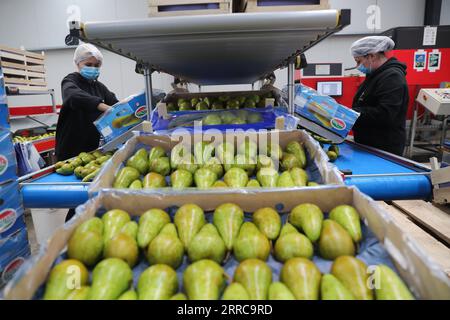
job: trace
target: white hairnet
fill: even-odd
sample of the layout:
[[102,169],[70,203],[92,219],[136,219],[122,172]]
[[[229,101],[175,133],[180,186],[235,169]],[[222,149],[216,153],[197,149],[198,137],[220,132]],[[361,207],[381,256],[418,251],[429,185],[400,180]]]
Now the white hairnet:
[[74,61],[76,65],[81,62],[91,57],[95,57],[98,61],[103,62],[103,56],[101,52],[93,45],[88,43],[83,43],[76,48],[74,55]]
[[391,50],[395,47],[395,42],[390,38],[386,36],[369,36],[358,40],[353,43],[351,47],[351,52],[353,57],[358,57],[381,52],[385,52]]

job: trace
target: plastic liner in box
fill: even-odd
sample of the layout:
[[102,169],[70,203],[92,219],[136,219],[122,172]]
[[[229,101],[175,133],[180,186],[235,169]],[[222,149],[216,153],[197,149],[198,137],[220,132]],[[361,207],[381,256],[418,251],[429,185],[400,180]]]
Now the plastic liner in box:
[[[212,211],[222,203],[233,202],[237,204],[246,212],[253,212],[262,207],[272,207],[284,214],[283,219],[287,219],[285,213],[301,203],[316,203],[324,212],[328,212],[338,205],[345,204],[353,205],[359,211],[363,224],[363,233],[365,238],[358,250],[358,257],[369,264],[386,263],[392,267],[392,262],[401,277],[408,285],[410,289],[417,298],[428,299],[450,299],[450,281],[443,271],[423,250],[420,245],[401,229],[395,223],[388,213],[354,187],[330,186],[323,186],[301,190],[280,189],[275,191],[261,190],[221,191],[217,190],[200,193],[187,191],[166,193],[156,191],[151,194],[144,194],[134,191],[110,191],[102,192],[97,196],[78,208],[74,218],[56,231],[50,240],[41,247],[39,254],[27,261],[20,269],[4,290],[4,296],[8,299],[28,299],[40,297],[49,271],[56,261],[63,258],[66,245],[77,226],[98,214],[102,214],[107,210],[118,208],[129,212],[131,216],[139,216],[150,208],[168,209],[172,217],[177,206],[189,203],[198,203],[207,213],[208,220]],[[329,263],[316,257],[314,261],[319,265],[322,272],[329,270]],[[224,267],[228,273],[233,273],[236,266],[235,260],[229,260]],[[267,262],[272,266],[276,280],[280,265],[271,259]],[[143,262],[134,268],[136,275],[146,267],[147,263]],[[179,271],[187,267],[185,262]]]
[[[152,115],[152,127],[154,131],[163,130],[174,130],[180,127],[182,127],[188,130],[193,130],[195,125],[205,130],[214,128],[223,131],[230,129],[253,129],[257,130],[262,129],[270,129],[275,128],[275,124],[276,114],[273,108],[265,108],[261,109],[253,108],[251,109],[230,110],[198,111],[182,111],[171,114],[169,114],[167,119],[159,116],[157,110],[155,110]],[[255,122],[251,123],[235,124],[223,124],[225,117],[234,118],[240,117],[242,118],[245,113],[247,119],[250,117],[255,117]],[[216,115],[220,117],[220,124],[205,125],[204,122],[205,117],[211,117]]]

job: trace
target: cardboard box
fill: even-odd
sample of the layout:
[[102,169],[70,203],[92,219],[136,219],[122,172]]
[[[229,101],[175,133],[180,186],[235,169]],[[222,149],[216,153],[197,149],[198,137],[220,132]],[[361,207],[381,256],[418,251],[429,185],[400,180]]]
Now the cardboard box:
[[194,1],[190,0],[148,0],[149,10],[148,16],[151,17],[183,16],[190,15],[198,15],[221,14],[232,13],[232,0],[198,0]]
[[[295,98],[294,102],[295,106],[295,113],[321,127],[330,133],[342,138],[341,141],[348,135],[360,114],[338,103],[332,98],[328,96],[321,95],[313,89],[303,85],[297,85],[295,91]],[[336,140],[332,137],[326,136],[326,133],[318,132],[314,125],[310,126],[308,122],[302,122],[300,119],[300,124],[306,128],[331,140]]]
[[15,152],[11,134],[9,130],[10,129],[0,128],[0,184],[10,181],[14,181],[17,179],[17,175],[16,154]]
[[27,232],[26,227],[19,230],[5,239],[0,239],[0,289],[7,283],[11,280],[15,273],[30,255],[30,249],[29,245]]
[[23,216],[23,208],[21,202],[21,198],[18,187],[18,183],[16,181],[4,185],[0,185],[0,240],[4,239],[8,237],[15,232],[20,229],[25,228],[25,224]]
[[110,141],[126,132],[131,128],[142,122],[142,121],[146,119],[147,113],[145,93],[141,93],[141,94],[128,97],[127,99],[114,105],[106,112],[97,119],[94,124],[106,142],[110,142]]
[[387,212],[382,209],[372,200],[353,187],[333,186],[335,187],[318,187],[306,190],[263,190],[256,192],[224,192],[212,191],[206,192],[156,193],[147,194],[125,191],[103,192],[83,205],[77,208],[77,215],[68,223],[58,229],[48,243],[35,258],[25,263],[11,282],[5,288],[4,295],[5,299],[32,299],[37,291],[45,282],[47,276],[55,261],[59,258],[76,227],[88,219],[93,217],[100,211],[115,209],[121,209],[128,212],[133,216],[138,216],[150,208],[159,208],[164,209],[177,207],[187,203],[195,203],[202,207],[205,212],[211,212],[221,204],[229,202],[237,204],[246,212],[252,212],[263,207],[275,207],[282,214],[288,213],[295,206],[302,203],[313,203],[319,206],[323,212],[328,212],[337,205],[346,204],[353,205],[359,212],[363,222],[385,248],[399,273],[417,298],[428,299],[450,299],[450,281],[440,268],[422,252],[421,246],[400,230]]
[[[328,158],[320,146],[318,142],[305,132],[300,130],[290,131],[281,131],[274,130],[270,131],[256,131],[225,133],[217,131],[217,134],[211,133],[178,134],[166,135],[146,135],[136,136],[131,139],[120,149],[119,149],[103,168],[91,184],[89,190],[90,193],[94,193],[104,189],[111,189],[116,175],[120,169],[129,157],[131,157],[138,148],[145,146],[160,146],[168,152],[176,145],[181,142],[193,145],[199,141],[214,141],[215,143],[228,142],[232,143],[236,146],[245,141],[243,140],[247,137],[254,141],[260,146],[271,141],[278,144],[284,149],[289,142],[294,140],[303,143],[307,153],[317,169],[322,179],[324,184],[343,184],[342,178],[336,167],[328,162]],[[151,189],[146,192],[154,192]]]

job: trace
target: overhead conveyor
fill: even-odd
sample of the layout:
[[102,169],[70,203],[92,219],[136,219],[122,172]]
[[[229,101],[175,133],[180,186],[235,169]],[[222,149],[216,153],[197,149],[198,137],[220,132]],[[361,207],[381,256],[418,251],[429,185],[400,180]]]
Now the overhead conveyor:
[[[183,16],[154,18],[141,20],[71,23],[71,30],[66,42],[70,43],[73,38],[77,38],[136,61],[137,65],[136,70],[143,73],[146,78],[146,96],[151,98],[151,72],[156,71],[164,72],[189,82],[201,85],[250,84],[270,76],[274,70],[285,67],[289,67],[288,85],[291,90],[289,105],[293,111],[294,62],[296,57],[332,34],[341,30],[350,23],[350,10],[319,10],[317,11],[304,11],[230,14],[198,16]],[[152,105],[149,100],[147,106]]]

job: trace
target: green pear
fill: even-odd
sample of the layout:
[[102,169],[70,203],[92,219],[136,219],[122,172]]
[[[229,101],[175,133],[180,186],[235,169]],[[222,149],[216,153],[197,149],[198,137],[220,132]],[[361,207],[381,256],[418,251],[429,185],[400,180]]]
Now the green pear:
[[194,176],[194,180],[196,185],[198,189],[207,190],[205,189],[210,189],[214,183],[217,179],[218,178],[216,173],[209,169],[205,168],[200,168],[195,172]]
[[327,274],[322,276],[321,285],[321,296],[322,300],[355,300],[352,294],[336,277],[331,274]]
[[288,222],[286,222],[284,226],[281,229],[279,237],[281,237],[288,234],[293,233],[299,233],[297,229],[291,224]]
[[[77,286],[81,287],[87,284],[89,277],[89,273],[86,267],[80,261],[73,259],[68,259],[61,262],[52,268],[49,274],[45,285],[45,289],[43,299],[46,300],[64,300]],[[74,286],[69,286],[68,284],[72,284]]]
[[183,169],[189,171],[192,175],[193,173],[194,175],[198,168],[198,164],[195,161],[195,159],[193,155],[189,155],[191,156],[187,156],[180,160],[180,161],[177,168],[179,169]]
[[143,188],[145,189],[149,189],[162,188],[167,186],[167,184],[164,176],[158,173],[154,172],[150,172],[144,177],[143,184]]
[[283,153],[283,157],[281,160],[281,166],[282,170],[287,171],[291,170],[293,168],[302,166],[301,165],[301,164],[297,157],[292,154],[288,153],[284,152],[286,153]]
[[150,163],[155,159],[166,156],[166,152],[165,151],[162,147],[158,146],[156,146],[152,148],[151,149],[148,156],[148,162]]
[[216,227],[218,231],[225,243],[227,250],[231,250],[238,235],[241,227],[244,221],[244,212],[240,207],[235,204],[230,203],[226,203],[217,207],[214,212],[213,217],[213,223]]
[[260,188],[261,186],[257,179],[252,179],[250,180],[249,180],[246,186],[247,188],[251,187],[252,188]]
[[202,121],[202,125],[206,126],[209,125],[221,125],[222,123],[222,121],[219,115],[214,113],[210,114],[209,114],[204,117],[203,117]]
[[[146,150],[141,148],[138,152],[137,152],[127,160],[126,165],[126,166],[136,168],[134,169],[138,170],[141,175],[145,175],[148,171],[149,167],[149,163],[148,163]],[[142,149],[144,153],[140,152]]]
[[122,294],[118,299],[119,300],[138,300],[138,296],[136,291],[133,289],[134,290],[129,290]]
[[184,158],[189,156],[190,152],[187,146],[182,144],[183,143],[179,143],[172,148],[170,156],[170,162],[171,168],[175,170]]
[[290,168],[289,172],[293,181],[295,186],[300,187],[306,186],[308,182],[308,176],[305,170],[302,169],[297,167],[295,167],[291,169]]
[[143,185],[141,180],[139,179],[137,179],[133,181],[128,188],[134,190],[139,190],[143,188]]
[[351,256],[355,255],[355,247],[351,237],[347,231],[336,222],[332,220],[323,220],[323,226],[319,241],[319,249],[320,255],[324,258],[329,260],[333,260],[340,256]]
[[[291,225],[290,227],[286,226],[283,234],[276,240],[274,248],[274,255],[277,260],[281,262],[285,262],[290,259],[296,257],[312,258],[314,251],[313,245],[309,239],[304,235],[300,233]],[[294,230],[290,229],[291,226]]]
[[113,209],[105,213],[102,217],[103,225],[104,225],[103,234],[104,244],[106,244],[109,240],[120,232],[122,228],[126,223],[130,221],[130,217],[128,213],[122,210],[118,209]]
[[246,138],[244,142],[238,145],[238,154],[240,154],[244,155],[248,158],[256,158],[257,154],[258,148],[257,144],[253,141]]
[[253,112],[249,114],[247,118],[247,123],[251,124],[254,123],[258,123],[263,121],[263,118],[261,114],[259,113]]
[[223,163],[223,167],[225,171],[226,172],[227,172],[232,168],[234,167],[235,161],[235,156],[230,153],[225,153],[224,156]]
[[102,255],[104,244],[102,234],[90,230],[82,231],[79,227],[71,236],[68,243],[67,250],[67,254],[70,259],[74,259],[78,260],[84,264],[89,267],[94,265],[98,262]]
[[271,157],[271,158],[275,160],[279,160],[282,159],[283,155],[283,151],[281,147],[277,144],[273,143],[269,143],[267,147],[267,153],[265,153]]
[[206,223],[205,217],[203,209],[195,204],[183,204],[176,212],[174,218],[174,223],[176,226],[181,240],[184,246],[186,251],[190,242],[194,237]]
[[142,249],[146,248],[153,239],[158,235],[161,230],[166,224],[170,223],[170,217],[164,210],[154,208],[147,211],[140,217],[139,221],[139,225],[137,237],[138,246]]
[[193,263],[187,267],[183,275],[183,285],[189,300],[218,300],[225,285],[225,275],[224,271],[220,265],[214,261],[205,259]]
[[246,124],[247,123],[245,119],[242,119],[238,117],[236,117],[230,124],[238,125],[242,124]]
[[320,208],[313,204],[308,203],[304,203],[299,205],[292,209],[289,215],[289,222],[296,227],[303,230],[306,235],[312,242],[316,242],[319,238],[321,233],[322,228],[323,214]]
[[284,171],[279,177],[277,182],[277,186],[283,188],[291,188],[295,187],[294,181],[293,180],[289,172],[288,171]]
[[[224,125],[225,124],[230,124],[236,119],[236,115],[229,111],[225,111],[220,114],[221,119]],[[223,105],[222,108],[223,110]]]
[[266,261],[270,253],[270,243],[266,236],[258,230],[254,223],[248,222],[244,222],[241,227],[238,236],[235,241],[233,248],[233,252],[236,260],[241,261],[254,258]]
[[171,170],[170,163],[170,161],[168,157],[161,157],[156,159],[155,159],[150,162],[149,171],[157,173],[163,176],[168,176]]
[[394,271],[385,265],[379,265],[375,267],[373,275],[376,283],[375,288],[375,295],[377,300],[414,300],[413,296],[406,285]]
[[319,300],[319,291],[321,279],[321,275],[320,271],[314,263],[306,258],[296,257],[288,260],[282,267],[280,275],[280,279],[291,291],[297,300]]
[[274,168],[275,170],[275,165],[273,161],[269,156],[265,155],[258,155],[256,161],[256,168],[258,172],[261,168]]
[[129,221],[123,226],[120,232],[126,234],[135,240],[137,240],[137,235],[139,226],[138,226],[137,222],[133,221]]
[[268,297],[269,300],[295,300],[295,298],[291,291],[288,289],[286,285],[281,282],[272,282],[269,288]]
[[89,295],[89,300],[114,300],[121,296],[124,292],[128,290],[133,279],[133,273],[130,267],[124,260],[116,258],[108,258],[97,264],[92,273],[92,283]]
[[236,155],[233,165],[232,166],[232,167],[239,168],[243,169],[247,174],[248,176],[252,176],[255,170],[256,166],[256,161],[252,158],[246,157],[248,156],[241,154]]
[[228,142],[225,142],[220,144],[216,147],[216,151],[215,153],[216,155],[223,164],[225,164],[224,161],[227,155],[231,155],[234,159],[235,149],[233,144]]
[[267,207],[256,210],[253,214],[253,222],[264,235],[270,240],[275,240],[279,235],[281,228],[281,219],[279,213],[272,208]]
[[75,289],[70,292],[65,298],[65,300],[88,300],[89,295],[90,291],[90,287],[88,286],[82,286],[78,289]]
[[188,256],[191,262],[195,262],[204,259],[209,259],[221,264],[224,259],[226,252],[226,247],[224,242],[216,228],[213,224],[205,224],[199,232],[197,233],[189,244],[187,251]]
[[308,182],[307,186],[309,187],[313,187],[320,186],[320,184],[315,182],[309,181],[311,182]]
[[354,257],[350,256],[339,256],[333,263],[331,269],[331,274],[335,276],[352,294],[356,300],[372,300],[374,299],[372,291],[368,285],[369,276],[367,267],[364,262]]
[[178,288],[178,281],[177,274],[170,266],[162,264],[158,264],[152,266],[148,268],[143,272],[141,274],[138,281],[137,289],[139,300],[168,300],[177,292]]
[[132,268],[135,266],[138,260],[139,250],[135,239],[126,234],[122,232],[116,235],[108,241],[105,247],[104,252],[104,258],[118,258],[124,260]]
[[362,234],[360,220],[360,216],[358,212],[357,212],[355,208],[349,205],[341,205],[331,210],[329,217],[330,219],[335,221],[341,225],[351,236],[354,242],[358,243],[362,238]]
[[195,104],[196,111],[197,110],[208,110],[209,108],[208,104],[202,101]]
[[303,145],[296,141],[290,141],[286,147],[287,152],[292,154],[298,159],[300,163],[300,167],[303,168],[306,166],[306,161],[307,163],[305,151]]
[[217,179],[219,179],[223,176],[224,172],[224,170],[220,160],[218,158],[214,157],[213,157],[209,159],[208,159],[203,167],[203,168],[208,169],[216,173],[217,177]]
[[233,167],[226,172],[224,176],[224,181],[229,187],[234,188],[243,188],[247,185],[248,181],[248,177],[247,172],[240,168]]
[[96,232],[101,235],[103,235],[103,231],[104,227],[102,219],[98,218],[99,217],[94,217],[87,220],[81,224],[76,228],[76,232],[92,231]]
[[243,285],[237,282],[233,282],[226,288],[222,297],[222,300],[250,300],[249,296],[246,290]]
[[214,144],[203,141],[201,141],[194,144],[194,156],[196,160],[196,163],[201,164],[199,165],[205,164],[208,160],[212,158],[214,153]]
[[179,294],[176,294],[169,299],[171,300],[187,300],[187,296],[186,295],[182,293],[177,293]]
[[271,168],[262,168],[258,171],[257,175],[257,179],[261,185],[263,187],[272,188],[277,187],[277,184],[279,176],[277,171],[275,169]]
[[182,189],[187,188],[192,186],[193,182],[193,178],[192,173],[186,170],[180,169],[178,169],[172,173],[170,177],[171,177],[171,183],[173,188],[176,189]]
[[148,247],[147,252],[147,257],[150,264],[165,264],[170,266],[174,269],[177,269],[181,264],[183,260],[184,250],[182,242],[179,238],[174,224],[170,223],[165,225],[161,231],[151,242]]
[[241,262],[235,271],[234,276],[234,281],[241,284],[246,290],[249,296],[250,300],[266,300],[268,296],[269,287],[272,281],[272,271],[270,267],[264,262],[258,259],[248,259]]
[[228,188],[228,186],[225,182],[221,180],[218,180],[213,184],[212,188]]

